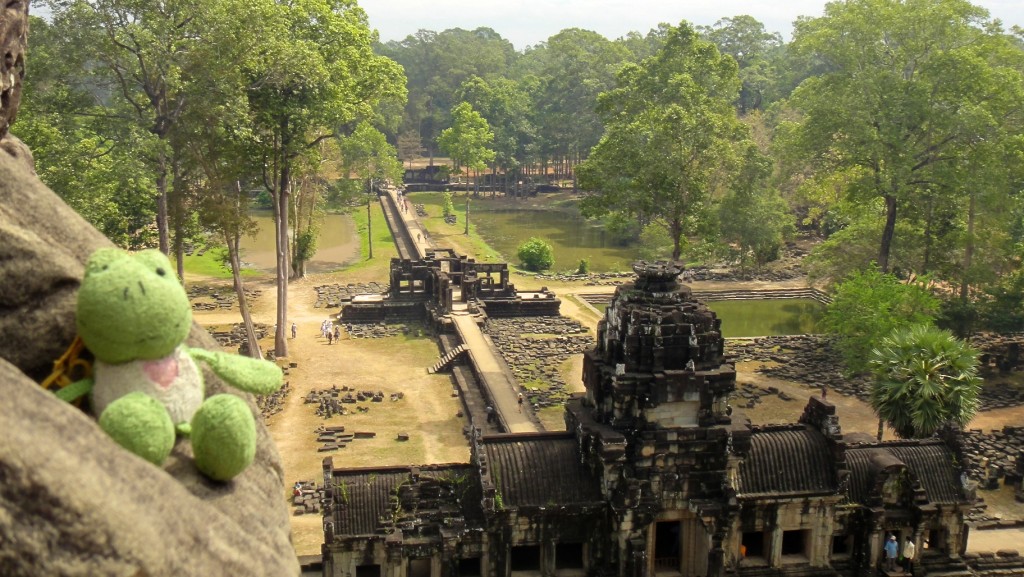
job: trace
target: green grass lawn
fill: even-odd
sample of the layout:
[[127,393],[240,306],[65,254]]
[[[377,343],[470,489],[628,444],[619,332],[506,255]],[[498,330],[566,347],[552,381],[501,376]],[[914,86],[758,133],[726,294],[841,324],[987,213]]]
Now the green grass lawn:
[[364,277],[374,280],[378,280],[389,277],[390,259],[398,256],[397,250],[394,243],[383,212],[379,202],[371,202],[371,209],[372,221],[370,221],[372,232],[373,259],[370,258],[369,244],[366,242],[368,217],[365,205],[358,208],[353,208],[351,214],[355,222],[360,240],[360,261],[341,270],[345,273],[350,274],[358,273],[360,277]]
[[[232,275],[229,267],[222,265],[222,255],[226,253],[226,248],[215,248],[205,251],[204,256],[198,256],[196,252],[193,255],[184,257],[184,268],[187,273],[197,275],[205,276],[218,279],[231,279]],[[243,268],[241,273],[243,277],[254,277],[259,276],[264,273],[257,270]]]

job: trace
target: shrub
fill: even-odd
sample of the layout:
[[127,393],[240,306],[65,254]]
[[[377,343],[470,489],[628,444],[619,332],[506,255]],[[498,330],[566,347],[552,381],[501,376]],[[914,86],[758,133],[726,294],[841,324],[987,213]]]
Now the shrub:
[[589,273],[589,261],[586,259],[580,259],[576,272],[576,274],[584,275]]
[[517,254],[522,264],[527,270],[538,271],[549,269],[554,264],[553,250],[550,244],[536,237],[531,237],[529,240],[519,246]]
[[455,210],[452,198],[452,192],[444,192],[443,195],[443,208],[442,206],[443,217],[447,218],[448,217],[455,214]]

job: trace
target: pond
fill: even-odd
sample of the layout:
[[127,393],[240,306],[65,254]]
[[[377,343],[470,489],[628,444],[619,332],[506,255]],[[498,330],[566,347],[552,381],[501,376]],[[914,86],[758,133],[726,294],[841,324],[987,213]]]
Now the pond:
[[[354,221],[348,214],[328,214],[324,215],[316,251],[312,260],[307,263],[307,273],[321,273],[335,271],[359,258],[360,244]],[[255,237],[244,236],[241,240],[242,260],[246,267],[273,273],[276,267],[276,254],[273,215],[268,211],[254,211],[251,215],[259,229]]]
[[[727,338],[803,334],[812,334],[818,332],[817,325],[825,311],[824,305],[812,299],[749,299],[745,300],[711,301],[705,304],[720,317],[723,336]],[[608,305],[594,305],[603,312]]]
[[715,312],[722,321],[723,337],[745,337],[779,335],[808,334],[817,332],[817,324],[823,316],[825,309],[824,305],[812,299],[752,299],[748,300],[713,301],[707,303],[708,307]]
[[[555,260],[552,270],[557,271],[575,270],[581,259],[587,259],[591,272],[628,271],[632,262],[638,258],[636,248],[614,243],[599,221],[588,221],[571,207],[553,207],[547,210],[534,208],[511,208],[500,206],[490,198],[474,198],[471,207],[471,220],[478,234],[510,264],[518,264],[516,255],[519,245],[533,237],[541,238],[552,246]],[[430,220],[440,220],[442,195],[438,193],[415,193],[410,195],[412,202],[425,204]],[[464,227],[465,195],[457,195],[453,200],[458,218],[457,227]],[[427,227],[436,225],[428,221]]]

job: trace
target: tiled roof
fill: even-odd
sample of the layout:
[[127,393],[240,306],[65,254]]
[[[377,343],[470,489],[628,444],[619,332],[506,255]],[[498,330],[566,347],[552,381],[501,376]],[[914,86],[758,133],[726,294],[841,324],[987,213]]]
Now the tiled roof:
[[750,450],[739,468],[739,486],[737,491],[740,496],[758,496],[765,495],[780,496],[798,494],[831,493],[837,490],[835,472],[830,449],[824,436],[816,430],[802,427],[782,430],[754,431],[751,436]]
[[915,441],[915,443],[881,444],[862,447],[851,447],[846,450],[847,462],[852,474],[847,495],[851,501],[862,503],[866,502],[874,489],[876,475],[878,470],[892,464],[905,465],[920,483],[929,501],[936,504],[950,504],[960,502],[963,498],[955,457],[950,449],[939,441]]
[[[400,487],[415,485],[411,482],[413,469],[409,467],[389,467],[383,468],[335,469],[333,476],[335,487],[335,533],[341,535],[366,535],[382,532],[392,517]],[[448,465],[427,466],[418,468],[419,485],[438,485],[432,481],[439,481],[446,487],[455,487],[450,491],[429,490],[432,495],[423,495],[424,491],[418,491],[417,495],[459,511],[469,521],[477,521],[483,518],[480,506],[481,495],[476,467],[468,465]]]
[[520,507],[593,503],[602,500],[597,478],[589,473],[580,462],[575,438],[572,433],[541,433],[535,434],[497,435],[482,438],[482,446],[490,465],[491,475],[505,507]]

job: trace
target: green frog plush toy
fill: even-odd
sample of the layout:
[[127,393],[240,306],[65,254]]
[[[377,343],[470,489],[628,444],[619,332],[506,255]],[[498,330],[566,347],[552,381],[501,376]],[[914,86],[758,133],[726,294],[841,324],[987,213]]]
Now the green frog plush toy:
[[90,257],[78,295],[77,328],[81,339],[95,357],[92,378],[72,383],[57,394],[69,402],[89,393],[93,412],[98,416],[99,426],[123,447],[157,465],[161,465],[172,451],[177,435],[190,437],[197,468],[212,479],[224,481],[235,477],[253,461],[256,445],[255,421],[249,406],[240,397],[222,393],[206,399],[203,380],[197,361],[206,362],[215,374],[234,387],[256,394],[270,394],[282,385],[282,371],[274,363],[231,354],[191,348],[183,344],[192,326],[191,305],[166,256],[155,249],[129,254],[117,249],[99,249]]

